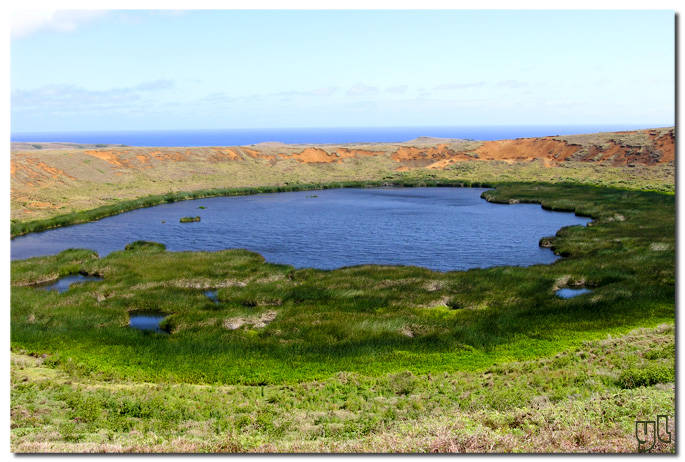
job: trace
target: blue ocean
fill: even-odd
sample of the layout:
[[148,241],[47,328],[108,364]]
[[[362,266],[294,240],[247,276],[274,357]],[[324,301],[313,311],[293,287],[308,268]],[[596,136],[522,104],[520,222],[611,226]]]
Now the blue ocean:
[[11,141],[40,142],[69,142],[89,144],[117,144],[133,146],[158,146],[162,147],[187,146],[225,146],[250,145],[265,142],[280,142],[290,144],[333,144],[375,142],[404,142],[421,136],[481,140],[492,140],[561,135],[566,135],[651,128],[657,128],[664,125],[635,125],[615,124],[613,125],[583,125],[469,126],[421,127],[371,127],[255,129],[187,130],[117,131],[70,132],[27,132],[11,134]]

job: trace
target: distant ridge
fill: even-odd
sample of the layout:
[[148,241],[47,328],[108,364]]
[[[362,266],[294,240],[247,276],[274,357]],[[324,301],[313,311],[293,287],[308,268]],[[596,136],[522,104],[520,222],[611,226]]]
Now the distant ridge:
[[466,141],[465,139],[453,138],[444,138],[424,136],[420,136],[411,140],[400,143],[401,144],[438,144],[445,143],[462,142]]
[[262,142],[254,144],[254,146],[284,146],[287,144],[282,142],[276,141],[269,141],[267,142]]
[[[216,188],[290,184],[392,178],[405,174],[409,177],[458,179],[474,181],[520,180],[525,170],[527,177],[549,181],[561,181],[573,175],[579,181],[590,181],[599,169],[609,168],[618,178],[631,177],[644,179],[645,184],[657,185],[670,178],[675,168],[675,128],[668,127],[628,131],[481,141],[421,136],[405,142],[320,144],[289,144],[273,141],[241,146],[187,147],[145,147],[59,143],[12,143],[10,169],[12,218],[24,220],[56,215],[72,208],[83,210],[143,195]],[[655,167],[653,178],[650,167]]]

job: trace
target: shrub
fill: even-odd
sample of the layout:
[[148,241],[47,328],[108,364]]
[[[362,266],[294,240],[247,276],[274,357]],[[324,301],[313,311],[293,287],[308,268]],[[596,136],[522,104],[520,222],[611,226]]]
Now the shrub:
[[165,251],[166,249],[165,244],[149,241],[140,240],[130,243],[125,246],[125,250],[128,251],[142,250],[149,251],[153,250],[158,251]]
[[198,222],[200,221],[200,217],[198,216],[194,217],[184,217],[180,219],[180,223]]
[[620,376],[618,380],[619,384],[622,388],[635,388],[643,386],[650,386],[659,383],[663,383],[674,382],[675,378],[675,368],[671,365],[652,365],[640,368],[631,368],[624,371]]
[[412,373],[408,371],[403,372],[388,376],[390,380],[390,385],[395,394],[400,395],[409,395],[413,392],[415,388],[417,383],[417,379]]

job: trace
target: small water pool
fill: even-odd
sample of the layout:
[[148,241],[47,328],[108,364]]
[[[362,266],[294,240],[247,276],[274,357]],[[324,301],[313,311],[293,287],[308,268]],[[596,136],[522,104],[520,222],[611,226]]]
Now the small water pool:
[[147,310],[138,310],[129,312],[129,326],[136,329],[158,332],[159,333],[168,333],[160,328],[160,324],[163,319],[169,315],[163,312]]
[[215,290],[208,290],[210,291],[205,291],[204,294],[207,298],[211,299],[215,304],[218,304],[219,302],[217,295],[217,291]]
[[584,288],[575,289],[567,288],[563,288],[556,291],[556,295],[564,299],[572,298],[585,293],[590,293],[592,290]]
[[57,291],[58,293],[62,293],[68,290],[72,284],[76,284],[91,281],[100,281],[104,278],[97,276],[93,276],[78,274],[73,274],[60,278],[56,281],[51,281],[39,284],[34,287],[44,290],[51,291]]

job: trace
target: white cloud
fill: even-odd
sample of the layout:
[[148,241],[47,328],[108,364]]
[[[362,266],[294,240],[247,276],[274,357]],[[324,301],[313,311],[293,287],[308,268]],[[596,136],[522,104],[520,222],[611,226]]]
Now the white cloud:
[[376,87],[367,86],[360,82],[350,87],[346,93],[348,95],[358,96],[361,95],[369,95],[378,93],[378,88]]
[[313,90],[311,92],[307,93],[312,96],[326,96],[330,95],[336,91],[337,89],[336,87],[332,87],[328,86],[330,87],[324,87]]
[[419,99],[424,99],[431,95],[430,91],[427,89],[423,87],[422,87],[417,90],[417,95]]
[[408,85],[404,84],[406,85],[401,85],[393,87],[390,87],[385,90],[385,92],[390,93],[404,93],[408,90]]
[[323,87],[308,91],[297,91],[293,90],[291,91],[285,91],[274,94],[271,96],[328,96],[332,94],[337,91],[338,87],[327,86],[329,87]]
[[475,82],[460,84],[444,84],[438,85],[433,89],[438,91],[453,90],[471,88],[479,88],[484,86],[485,82],[479,81],[480,82]]
[[224,92],[217,92],[205,96],[197,102],[206,104],[217,107],[224,105],[227,105],[235,103],[253,103],[263,101],[263,96],[255,94],[235,97],[230,97]]
[[224,92],[216,92],[218,93],[213,93],[208,95],[201,99],[202,102],[213,103],[228,103],[232,101],[232,99],[227,96]]
[[135,90],[144,91],[154,91],[169,88],[174,86],[174,81],[167,79],[161,79],[154,81],[144,82],[134,87]]
[[158,80],[150,82],[144,82],[131,88],[114,88],[106,90],[91,90],[69,84],[53,84],[34,89],[25,90],[21,89],[14,90],[11,94],[11,105],[13,109],[51,107],[61,107],[65,110],[80,110],[87,107],[100,107],[125,103],[131,103],[140,99],[141,93],[159,90],[172,87],[175,83],[171,80]]
[[524,88],[528,87],[528,83],[524,82],[516,81],[518,80],[508,79],[510,80],[506,80],[498,82],[495,86],[498,87],[507,87],[512,89],[517,88]]
[[139,98],[138,95],[129,90],[121,89],[115,89],[104,91],[100,91],[88,90],[74,85],[63,84],[47,85],[37,89],[27,90],[16,90],[12,92],[11,97],[12,108],[33,107],[53,107],[57,106],[74,107],[72,108],[87,106],[131,102]]
[[11,13],[11,37],[15,39],[28,36],[35,33],[42,31],[71,32],[80,26],[108,14],[108,10],[50,10],[43,9],[39,10],[16,10]]

